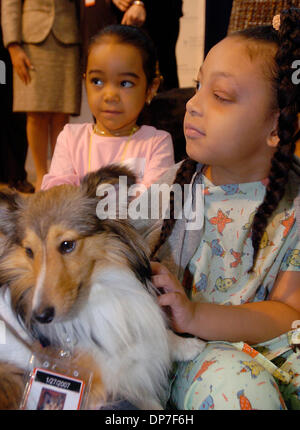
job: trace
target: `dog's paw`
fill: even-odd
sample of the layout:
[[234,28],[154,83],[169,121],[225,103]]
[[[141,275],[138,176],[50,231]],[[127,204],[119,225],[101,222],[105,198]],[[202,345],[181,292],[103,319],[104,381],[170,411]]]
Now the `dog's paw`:
[[206,345],[206,342],[198,338],[183,338],[184,340],[182,346],[182,347],[179,352],[181,358],[178,360],[183,361],[187,361],[192,360],[196,357],[202,352]]
[[172,360],[177,361],[188,361],[194,359],[197,355],[201,353],[206,345],[207,343],[197,338],[188,338],[176,335],[175,333],[168,329],[168,340],[171,352]]

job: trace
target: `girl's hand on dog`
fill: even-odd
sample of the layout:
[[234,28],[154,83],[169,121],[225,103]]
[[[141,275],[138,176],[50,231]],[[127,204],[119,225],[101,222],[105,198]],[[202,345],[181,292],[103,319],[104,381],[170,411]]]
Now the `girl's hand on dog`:
[[189,329],[194,317],[195,307],[195,303],[189,300],[182,286],[176,277],[172,274],[169,271],[166,267],[159,263],[155,262],[151,262],[152,274],[152,282],[159,290],[163,292],[162,296],[158,296],[158,302],[161,307],[169,307],[171,311],[171,324],[174,331],[180,333],[190,333]]

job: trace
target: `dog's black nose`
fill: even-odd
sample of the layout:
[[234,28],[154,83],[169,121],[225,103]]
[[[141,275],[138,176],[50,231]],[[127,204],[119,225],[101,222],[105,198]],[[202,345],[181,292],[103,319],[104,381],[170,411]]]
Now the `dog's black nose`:
[[55,310],[54,307],[48,307],[44,309],[39,313],[40,312],[34,312],[34,318],[39,322],[43,324],[45,324],[50,323],[53,319],[55,314]]

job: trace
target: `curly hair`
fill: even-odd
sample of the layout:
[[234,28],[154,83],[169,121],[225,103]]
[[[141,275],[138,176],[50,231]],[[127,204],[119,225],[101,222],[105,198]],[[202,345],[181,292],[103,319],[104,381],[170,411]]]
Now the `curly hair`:
[[[270,47],[275,45],[276,49],[275,59],[272,54],[265,61],[268,79],[271,79],[274,96],[272,107],[279,112],[277,133],[279,138],[279,142],[272,158],[266,191],[263,201],[258,208],[253,219],[251,230],[251,237],[253,249],[253,261],[249,272],[253,271],[256,261],[262,237],[267,226],[268,220],[277,207],[285,192],[285,188],[288,181],[289,172],[292,166],[296,142],[300,136],[297,115],[299,111],[300,95],[300,85],[294,85],[292,78],[293,70],[292,63],[300,58],[300,8],[291,8],[281,13],[281,23],[279,31],[274,30],[272,26],[262,26],[250,28],[233,33],[229,37],[240,37],[250,42],[248,48],[251,56],[251,41],[258,46]],[[187,158],[178,169],[174,183],[182,186],[190,181],[196,169],[197,163]],[[171,199],[170,206],[170,218],[163,221],[160,237],[152,253],[152,258],[170,235],[176,222],[172,217],[174,213],[174,203]]]

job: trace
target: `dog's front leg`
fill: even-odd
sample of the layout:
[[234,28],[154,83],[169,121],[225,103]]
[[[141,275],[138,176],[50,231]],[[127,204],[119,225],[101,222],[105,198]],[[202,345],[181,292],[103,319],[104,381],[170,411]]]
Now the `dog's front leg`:
[[91,383],[86,406],[87,409],[92,410],[98,409],[105,403],[106,399],[106,389],[103,382],[101,374],[101,370],[98,364],[94,358],[91,354],[85,351],[77,350],[74,354],[72,358],[72,365],[76,368],[81,369],[81,374],[86,383],[89,379],[91,374]]
[[198,338],[188,338],[180,336],[176,334],[172,331],[168,329],[168,341],[171,354],[172,361],[188,361],[193,359],[202,352],[206,345],[206,343]]

